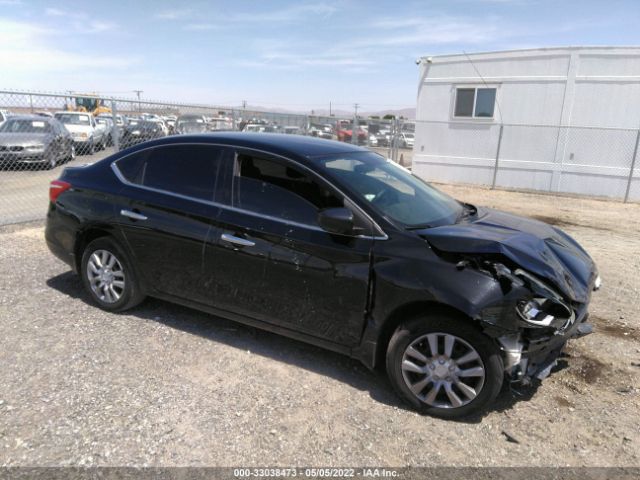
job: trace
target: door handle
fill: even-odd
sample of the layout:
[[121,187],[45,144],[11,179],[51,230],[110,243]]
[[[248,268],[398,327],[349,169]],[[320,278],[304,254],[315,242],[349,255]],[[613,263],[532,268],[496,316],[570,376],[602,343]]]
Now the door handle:
[[148,219],[145,215],[124,209],[120,211],[121,215],[129,218],[135,220],[146,220]]
[[242,238],[234,236],[230,234],[221,234],[221,240],[240,246],[251,247],[251,246],[255,246],[255,242]]

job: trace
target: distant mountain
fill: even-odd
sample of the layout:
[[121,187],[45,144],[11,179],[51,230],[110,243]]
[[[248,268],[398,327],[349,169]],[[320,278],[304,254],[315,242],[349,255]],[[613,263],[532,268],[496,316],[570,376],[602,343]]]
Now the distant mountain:
[[[358,117],[367,118],[371,116],[377,116],[381,118],[385,115],[389,114],[394,115],[398,118],[401,116],[408,119],[415,119],[416,112],[416,108],[405,108],[401,109],[392,109],[377,111],[358,111]],[[354,111],[340,110],[332,110],[331,113],[336,116],[347,117],[353,116]],[[329,111],[325,109],[318,109],[313,111],[315,115],[329,115]]]

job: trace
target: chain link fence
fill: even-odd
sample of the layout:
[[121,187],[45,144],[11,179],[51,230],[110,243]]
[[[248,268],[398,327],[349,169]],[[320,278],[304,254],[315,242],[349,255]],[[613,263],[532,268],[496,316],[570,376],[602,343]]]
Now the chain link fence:
[[142,142],[166,136],[221,131],[236,131],[306,135],[325,139],[342,141],[368,147],[407,166],[411,166],[409,150],[413,145],[413,124],[389,120],[267,112],[242,108],[115,98],[75,92],[59,93],[0,91],[0,225],[16,223],[44,218],[47,206],[49,182],[59,176],[61,166],[65,164],[77,165],[94,162],[120,150]]
[[478,184],[501,188],[608,197],[626,201],[640,201],[640,166],[637,161],[640,129],[633,129],[578,126],[499,124],[484,122],[454,122],[418,121],[416,125],[416,144],[413,157],[413,171],[428,181]]

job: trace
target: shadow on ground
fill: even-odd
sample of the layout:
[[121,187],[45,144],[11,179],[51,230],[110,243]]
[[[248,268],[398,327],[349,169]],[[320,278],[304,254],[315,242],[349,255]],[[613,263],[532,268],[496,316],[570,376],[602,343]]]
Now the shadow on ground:
[[[383,371],[371,371],[356,360],[321,348],[185,307],[149,297],[139,306],[122,314],[161,323],[169,327],[233,347],[305,369],[314,373],[330,377],[362,391],[367,391],[375,401],[394,407],[413,412],[394,392]],[[66,272],[46,280],[48,286],[67,296],[93,305],[90,297],[83,287],[78,277],[71,272]],[[506,382],[491,411],[502,412],[511,409],[517,402],[530,400],[537,390],[537,384],[520,390],[512,389]],[[465,423],[480,423],[486,413],[465,418],[457,421]]]

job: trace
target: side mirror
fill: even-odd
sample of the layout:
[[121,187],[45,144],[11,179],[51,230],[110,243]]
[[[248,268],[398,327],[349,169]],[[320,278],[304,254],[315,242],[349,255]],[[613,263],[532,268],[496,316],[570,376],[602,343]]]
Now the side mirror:
[[354,225],[353,213],[348,208],[329,208],[320,211],[318,215],[318,222],[321,227],[329,233],[347,235],[353,233]]

